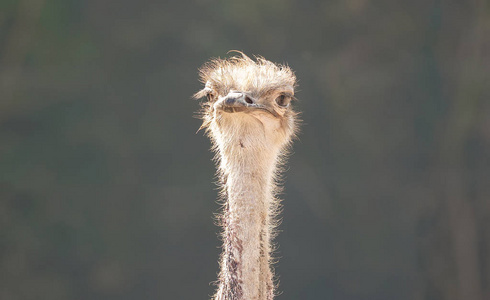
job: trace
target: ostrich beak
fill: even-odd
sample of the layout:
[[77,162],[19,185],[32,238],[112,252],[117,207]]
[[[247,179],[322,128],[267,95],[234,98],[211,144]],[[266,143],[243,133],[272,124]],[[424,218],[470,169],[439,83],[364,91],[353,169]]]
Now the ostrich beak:
[[238,111],[242,111],[247,107],[250,105],[255,103],[255,101],[253,101],[251,97],[250,97],[244,93],[238,92],[230,92],[230,93],[220,100],[221,108],[225,111],[231,110],[229,111],[231,112]]
[[250,112],[254,110],[262,110],[271,114],[276,117],[278,117],[277,113],[273,110],[269,109],[267,106],[257,103],[256,100],[247,94],[242,92],[231,92],[227,95],[219,98],[215,105],[215,109],[223,111],[228,113],[241,112]]

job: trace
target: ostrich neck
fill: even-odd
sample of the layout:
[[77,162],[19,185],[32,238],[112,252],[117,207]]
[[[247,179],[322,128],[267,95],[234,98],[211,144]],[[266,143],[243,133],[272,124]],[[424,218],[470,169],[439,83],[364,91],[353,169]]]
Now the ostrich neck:
[[272,273],[270,266],[270,236],[272,213],[274,209],[274,182],[273,178],[279,151],[269,148],[255,147],[249,143],[238,141],[221,149],[220,169],[223,177],[225,197],[225,207],[223,215],[223,250],[218,292],[215,300],[270,300],[274,297]]

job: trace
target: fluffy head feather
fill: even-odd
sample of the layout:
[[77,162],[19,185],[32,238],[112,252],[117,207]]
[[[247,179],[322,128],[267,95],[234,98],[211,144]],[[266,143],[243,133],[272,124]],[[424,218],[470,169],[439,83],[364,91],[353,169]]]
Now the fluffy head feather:
[[255,96],[259,96],[270,91],[282,88],[294,89],[296,85],[296,78],[293,71],[287,65],[277,65],[261,57],[257,57],[255,61],[244,54],[240,52],[241,56],[236,56],[226,59],[214,59],[204,65],[200,70],[200,77],[202,82],[207,87],[195,94],[196,99],[207,96],[209,92],[215,92],[221,95],[226,95],[232,90],[246,91],[250,92]]

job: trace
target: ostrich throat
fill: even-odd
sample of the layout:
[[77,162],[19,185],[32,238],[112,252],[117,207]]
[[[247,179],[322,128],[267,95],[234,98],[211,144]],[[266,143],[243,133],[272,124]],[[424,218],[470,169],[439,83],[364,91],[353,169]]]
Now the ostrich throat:
[[219,166],[222,176],[225,205],[222,218],[224,231],[223,235],[222,280],[219,287],[217,300],[240,299],[273,299],[272,271],[270,267],[270,235],[272,214],[276,209],[276,203],[273,195],[274,185],[273,181],[279,149],[263,149],[260,142],[245,133],[226,143],[221,143],[223,147]]

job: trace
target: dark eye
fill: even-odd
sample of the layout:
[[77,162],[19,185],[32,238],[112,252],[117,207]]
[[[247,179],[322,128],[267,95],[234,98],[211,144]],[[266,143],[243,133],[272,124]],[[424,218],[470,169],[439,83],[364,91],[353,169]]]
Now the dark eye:
[[290,102],[290,97],[288,97],[285,95],[281,95],[277,97],[276,100],[275,100],[278,105],[282,107],[288,107]]

